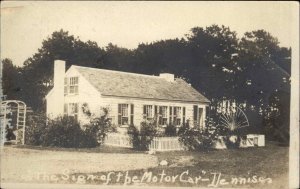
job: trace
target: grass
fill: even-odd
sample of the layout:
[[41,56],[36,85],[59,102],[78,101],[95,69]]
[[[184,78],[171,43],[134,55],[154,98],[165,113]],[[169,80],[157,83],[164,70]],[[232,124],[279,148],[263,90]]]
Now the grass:
[[[267,147],[259,148],[232,149],[228,150],[217,150],[206,152],[171,152],[157,153],[156,155],[160,161],[165,159],[169,164],[169,166],[160,166],[146,170],[134,170],[129,172],[129,175],[141,178],[146,171],[151,172],[155,175],[159,175],[164,171],[168,175],[179,175],[188,170],[191,177],[192,178],[199,176],[205,176],[204,173],[212,179],[213,173],[221,173],[223,178],[229,181],[233,178],[237,177],[248,178],[252,179],[255,174],[257,177],[271,178],[273,183],[272,187],[283,188],[287,187],[288,157],[288,147],[281,147],[273,143],[268,143]],[[147,183],[148,185],[161,186],[207,186],[208,183],[187,183],[178,181],[173,183],[169,182],[158,183],[154,182]],[[271,187],[264,184],[250,183],[246,183],[238,186],[242,186],[253,187],[257,186],[262,187],[262,186]],[[104,175],[109,173],[94,173],[97,175]],[[126,181],[123,178],[119,183],[123,183]],[[234,183],[231,187],[237,186]]]
[[70,148],[52,147],[35,146],[29,145],[19,145],[21,146],[16,146],[16,148],[26,149],[39,150],[59,151],[77,152],[96,153],[117,153],[121,154],[136,153],[145,153],[142,151],[137,151],[133,149],[129,148],[116,147],[104,146],[104,145],[99,147],[91,148]]
[[[173,176],[179,175],[188,170],[191,178],[202,176],[210,179],[210,181],[213,180],[213,173],[222,173],[221,178],[225,179],[230,182],[232,178],[247,178],[253,179],[253,176],[272,179],[272,184],[270,185],[247,182],[244,184],[230,184],[225,186],[238,187],[252,187],[285,188],[288,183],[288,147],[280,146],[273,142],[267,142],[266,147],[222,150],[215,150],[204,152],[176,151],[177,152],[162,152],[152,155],[157,157],[158,161],[166,160],[169,164],[166,166],[158,166],[153,168],[128,171],[128,178],[132,178],[134,176],[139,179],[141,179],[145,172],[152,172],[153,176],[161,174],[163,171],[166,175]],[[110,147],[102,147],[90,149],[78,149],[50,148],[25,146],[19,148],[27,148],[39,150],[72,151],[110,153],[118,153],[122,154],[133,153],[145,153],[131,149]],[[168,186],[200,186],[207,187],[209,183],[205,182],[191,183],[182,182],[178,180],[174,182],[168,182],[163,180],[163,182],[158,182],[128,183],[128,185],[133,185]],[[83,179],[85,183],[92,184],[102,184],[106,181],[99,179],[91,180],[87,179],[88,173],[77,173],[70,175],[74,178],[79,178]],[[117,172],[115,172],[108,184],[119,185],[123,185],[126,181],[125,176],[127,172],[119,172],[124,175],[117,182],[116,177]],[[97,172],[91,174],[95,176],[100,179],[103,175],[107,176],[110,172]],[[62,181],[64,183],[74,183],[78,182],[78,179],[72,179],[74,180]],[[63,175],[57,175],[58,177]],[[222,187],[220,184],[218,187]]]

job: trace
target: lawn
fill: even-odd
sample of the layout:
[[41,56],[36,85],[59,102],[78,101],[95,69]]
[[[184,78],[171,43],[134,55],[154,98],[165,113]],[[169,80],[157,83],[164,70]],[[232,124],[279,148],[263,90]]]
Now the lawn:
[[[14,148],[20,150],[28,150],[42,153],[47,152],[58,153],[68,153],[70,156],[61,156],[62,159],[67,158],[73,155],[80,157],[80,154],[89,154],[93,155],[98,154],[98,158],[107,155],[113,155],[101,161],[102,165],[108,164],[114,167],[111,169],[103,169],[103,166],[98,166],[98,170],[94,168],[88,171],[85,169],[74,172],[52,173],[52,176],[39,175],[39,179],[27,182],[73,183],[79,183],[103,185],[103,184],[116,185],[138,185],[161,186],[174,186],[217,187],[234,187],[239,188],[243,187],[272,188],[286,188],[288,183],[288,147],[284,147],[268,142],[265,147],[223,150],[217,150],[205,152],[189,152],[185,151],[169,152],[163,152],[150,155],[130,149],[103,147],[92,149],[67,149],[32,147],[26,146],[19,148]],[[124,169],[120,169],[120,160],[131,157],[130,161],[123,161],[134,165],[129,165]],[[86,166],[96,162],[86,162],[86,160],[78,161],[77,158],[76,165]],[[162,160],[166,160],[169,165],[158,165]],[[55,170],[61,169],[62,164],[56,164]],[[72,157],[69,161],[73,161]]]

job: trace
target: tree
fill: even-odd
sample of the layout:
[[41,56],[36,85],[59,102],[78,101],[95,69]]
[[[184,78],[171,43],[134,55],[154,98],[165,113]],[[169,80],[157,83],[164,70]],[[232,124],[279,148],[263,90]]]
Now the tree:
[[53,63],[55,59],[65,60],[66,62],[67,69],[73,64],[82,66],[95,67],[101,67],[102,59],[104,54],[104,50],[98,47],[97,43],[91,41],[83,42],[77,38],[65,31],[62,30],[55,32],[47,39],[42,42],[42,47],[31,57],[26,60],[22,69],[22,73],[25,81],[23,87],[24,91],[23,96],[25,102],[35,110],[40,111],[45,111],[45,103],[44,98],[53,86]]
[[22,84],[22,75],[21,70],[20,68],[13,65],[12,60],[6,58],[2,60],[3,69],[2,82],[2,84],[3,94],[6,95],[7,99],[13,100],[18,99],[22,99],[22,89],[23,91]]
[[189,44],[190,50],[194,58],[192,67],[193,71],[191,75],[192,84],[199,90],[204,91],[205,94],[210,97],[219,99],[224,97],[231,98],[233,91],[235,88],[235,74],[239,71],[235,60],[231,56],[237,53],[238,47],[238,40],[235,32],[231,31],[228,27],[222,26],[213,25],[205,28],[197,27],[191,29],[191,34],[187,36]]
[[283,50],[277,45],[279,44],[277,39],[273,37],[267,32],[263,30],[258,30],[251,32],[246,32],[240,43],[239,58],[239,65],[241,66],[242,72],[240,76],[239,89],[239,95],[243,100],[247,100],[249,103],[262,108],[265,108],[269,103],[268,101],[271,94],[280,89],[289,90],[289,79],[290,75],[282,68],[278,65],[275,61],[279,59],[284,59],[284,57],[280,57],[280,52]]

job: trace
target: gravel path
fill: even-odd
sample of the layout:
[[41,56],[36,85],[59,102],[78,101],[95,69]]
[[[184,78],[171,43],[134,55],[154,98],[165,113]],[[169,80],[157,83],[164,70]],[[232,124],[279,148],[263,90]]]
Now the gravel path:
[[10,147],[5,147],[1,149],[1,180],[19,180],[24,175],[41,173],[46,174],[61,174],[66,169],[70,171],[70,173],[93,173],[107,171],[122,171],[140,169],[144,169],[157,166],[158,162],[157,157],[145,154],[128,154],[106,153],[97,153],[75,152],[53,151],[42,150],[22,149]]

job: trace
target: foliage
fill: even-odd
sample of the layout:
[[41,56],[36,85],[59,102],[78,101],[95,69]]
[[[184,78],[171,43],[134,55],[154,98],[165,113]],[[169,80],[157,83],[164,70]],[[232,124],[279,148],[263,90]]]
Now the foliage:
[[139,149],[142,150],[146,150],[148,149],[151,142],[156,135],[157,131],[156,121],[143,121],[140,126],[140,134],[139,132],[140,138],[140,145]]
[[46,133],[45,133],[47,126],[47,117],[42,113],[36,113],[29,116],[27,116],[26,125],[28,125],[25,130],[25,144],[34,145],[42,145],[43,141],[43,138]]
[[132,124],[128,129],[128,133],[131,137],[131,140],[133,144],[134,148],[135,148],[138,150],[148,150],[149,148],[149,146],[154,137],[157,136],[157,130],[156,123],[154,120],[148,121],[144,120],[146,121],[141,122],[140,126],[140,130],[139,130],[135,127]]
[[139,130],[133,125],[131,125],[129,126],[127,131],[129,136],[130,136],[131,143],[133,144],[133,148],[138,149],[140,149],[140,145],[141,141],[139,135]]
[[108,118],[108,110],[105,108],[103,108],[103,114],[98,117],[91,115],[90,124],[82,128],[78,122],[74,118],[69,116],[59,117],[53,120],[49,119],[42,114],[37,114],[30,116],[27,121],[27,125],[31,125],[26,129],[25,140],[26,144],[34,145],[51,146],[71,148],[72,147],[80,148],[89,147],[95,147],[103,143],[105,137],[107,132],[112,129],[110,121]]
[[168,124],[165,129],[165,135],[168,136],[176,136],[177,134],[177,130],[176,126],[175,126],[172,124]]
[[208,121],[204,130],[203,130],[196,128],[191,128],[187,125],[184,125],[179,131],[179,142],[183,144],[188,150],[202,151],[211,149],[217,139],[218,135],[218,133],[216,125],[211,119],[210,121]]
[[11,60],[7,58],[2,60],[2,67],[3,71],[2,78],[2,84],[3,94],[7,96],[9,100],[10,99],[22,99],[22,97],[21,92],[22,94],[21,88],[22,90],[21,83],[22,79],[20,74],[21,68],[14,66],[12,60]]
[[[101,108],[101,112],[98,116],[91,114],[90,113],[89,119],[90,117],[90,121],[89,125],[85,125],[87,131],[88,130],[96,135],[97,141],[101,144],[104,142],[107,132],[114,130],[114,129],[108,116],[109,110],[106,108]],[[89,114],[85,114],[88,116]]]
[[63,116],[65,117],[59,117],[53,120],[49,120],[43,136],[42,139],[42,146],[53,146],[57,147],[74,148],[95,147],[97,146],[97,142],[95,132],[94,132],[90,129],[82,130],[78,122],[72,117],[68,116]]
[[39,115],[34,115],[29,117],[28,122],[30,126],[26,129],[25,140],[26,144],[33,145],[51,146],[56,147],[74,148],[78,148],[95,147],[98,145],[96,135],[94,131],[90,129],[82,130],[78,122],[72,117],[65,116],[63,117],[58,117],[52,120],[47,118],[41,114]]
[[270,102],[276,104],[275,109],[271,110],[270,107],[267,112],[265,117],[263,118],[263,122],[265,130],[266,138],[269,140],[277,141],[280,142],[285,145],[289,145],[289,135],[290,137],[289,130],[290,119],[289,115],[290,107],[289,94],[283,91],[278,91],[277,94],[272,95],[270,98]]
[[14,129],[9,127],[10,126],[6,125],[6,130],[5,128],[6,136],[5,134],[6,141],[8,141],[16,139],[16,137],[13,131],[14,131]]

